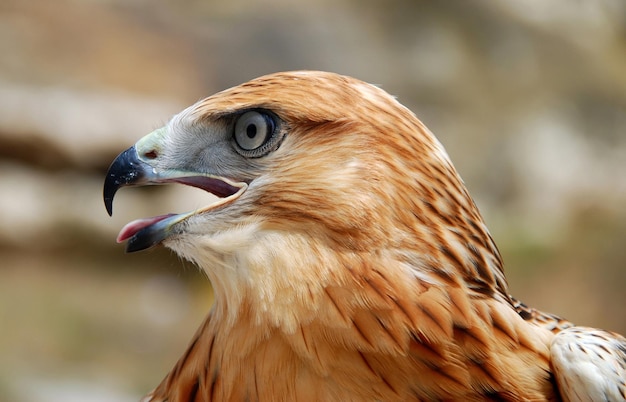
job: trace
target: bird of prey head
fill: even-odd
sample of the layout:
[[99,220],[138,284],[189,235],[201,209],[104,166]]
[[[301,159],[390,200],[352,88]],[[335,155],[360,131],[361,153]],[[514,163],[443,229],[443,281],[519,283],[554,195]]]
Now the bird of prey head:
[[138,251],[161,243],[205,270],[214,288],[217,302],[176,368],[150,396],[151,400],[231,400],[412,400],[449,399],[550,400],[553,396],[547,360],[550,331],[530,327],[513,308],[501,266],[501,258],[473,202],[440,143],[413,114],[383,90],[352,78],[324,72],[302,71],[267,75],[197,102],[118,156],[109,169],[104,188],[105,205],[110,214],[115,191],[124,186],[176,183],[197,187],[218,196],[218,201],[197,210],[136,220],[123,227],[117,241],[127,241],[127,251]]

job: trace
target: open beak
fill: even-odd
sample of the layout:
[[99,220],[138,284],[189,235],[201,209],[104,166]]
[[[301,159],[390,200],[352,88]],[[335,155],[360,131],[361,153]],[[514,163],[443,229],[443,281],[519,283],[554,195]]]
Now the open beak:
[[163,134],[161,129],[150,134],[117,156],[109,168],[104,184],[103,195],[106,210],[111,216],[114,196],[120,187],[131,186],[156,185],[171,183],[178,183],[203,189],[221,198],[217,201],[207,206],[194,211],[178,214],[168,214],[136,220],[127,224],[120,232],[117,239],[118,242],[128,240],[126,251],[131,252],[143,250],[158,244],[181,229],[179,224],[191,216],[211,210],[231,202],[238,198],[247,188],[247,184],[243,182],[234,182],[226,178],[205,173],[181,171],[174,169],[158,169],[153,166],[160,153],[159,140]]

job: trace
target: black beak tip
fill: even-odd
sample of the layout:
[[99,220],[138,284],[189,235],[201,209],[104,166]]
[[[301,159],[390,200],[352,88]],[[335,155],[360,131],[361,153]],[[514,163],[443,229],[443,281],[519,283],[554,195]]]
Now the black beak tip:
[[113,216],[113,198],[117,192],[117,188],[111,186],[109,182],[109,176],[107,176],[107,180],[104,183],[104,190],[102,195],[104,199],[104,206],[106,209],[109,216]]
[[135,147],[133,146],[118,155],[109,168],[106,177],[104,184],[103,193],[104,204],[109,216],[112,216],[112,206],[114,197],[119,188],[121,187],[135,184],[143,178],[142,163],[138,158]]
[[107,197],[105,195],[104,200],[105,207],[109,216],[112,216],[112,206],[113,198]]
[[136,252],[141,251],[146,249],[151,248],[151,246],[139,245],[135,245],[130,242],[126,245],[126,247],[125,252],[130,254]]
[[106,210],[109,216],[112,216],[113,201],[115,194],[120,186],[113,176],[110,169],[109,171],[104,184],[103,193],[103,198]]
[[126,253],[131,253],[148,249],[153,247],[159,244],[164,238],[159,232],[155,232],[154,228],[149,227],[144,229],[137,233],[128,240],[126,246]]

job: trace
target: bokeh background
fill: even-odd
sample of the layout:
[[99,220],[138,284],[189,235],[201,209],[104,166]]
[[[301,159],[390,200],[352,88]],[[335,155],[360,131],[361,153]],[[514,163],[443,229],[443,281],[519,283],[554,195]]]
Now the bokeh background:
[[626,3],[621,0],[454,0],[442,2],[409,0],[225,1],[191,0],[0,0],[0,401],[134,401],[158,383],[180,354],[211,304],[210,284],[192,265],[161,249],[129,255],[114,241],[117,231],[130,219],[173,211],[180,212],[207,203],[205,193],[175,186],[122,191],[116,201],[114,218],[108,218],[101,200],[101,187],[107,166],[117,154],[186,106],[217,91],[269,72],[296,69],[323,69],[351,75],[381,86],[411,108],[440,138],[477,201],[504,256],[512,293],[527,303],[584,324],[626,332]]

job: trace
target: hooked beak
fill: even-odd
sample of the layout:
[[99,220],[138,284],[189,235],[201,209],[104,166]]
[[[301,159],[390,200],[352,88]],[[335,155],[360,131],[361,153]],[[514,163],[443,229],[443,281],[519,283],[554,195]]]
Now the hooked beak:
[[205,212],[234,201],[247,189],[247,184],[243,182],[235,182],[226,178],[206,173],[184,171],[173,169],[158,169],[154,165],[161,152],[161,140],[164,134],[164,129],[159,129],[141,139],[138,143],[119,154],[110,166],[105,179],[103,193],[104,203],[108,214],[112,216],[112,205],[115,194],[121,187],[130,186],[157,185],[171,183],[179,183],[199,188],[209,192],[221,198],[217,201],[203,208],[182,214],[169,214],[136,220],[126,225],[120,232],[117,239],[118,242],[128,240],[126,251],[131,252],[143,250],[156,245],[181,229],[177,224],[184,221],[190,216]]

